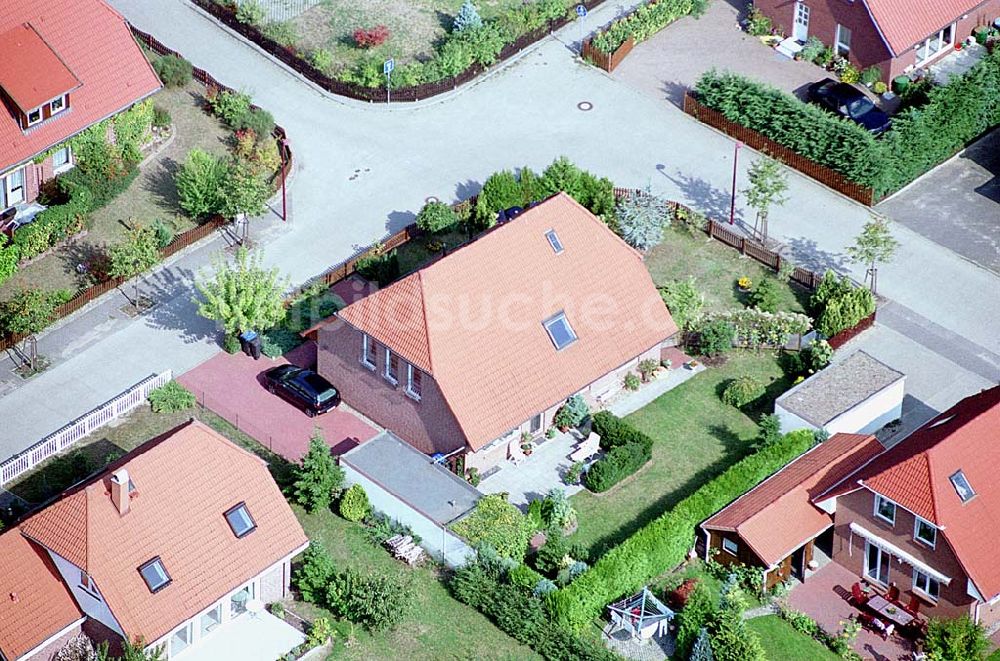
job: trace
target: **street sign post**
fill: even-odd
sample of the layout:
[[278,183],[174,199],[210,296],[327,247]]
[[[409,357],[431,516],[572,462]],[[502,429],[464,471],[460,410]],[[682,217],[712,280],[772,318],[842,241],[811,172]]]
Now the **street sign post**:
[[580,51],[581,57],[583,52],[583,46],[585,35],[585,30],[583,20],[587,15],[587,9],[582,3],[576,6],[575,10],[580,22]]
[[391,102],[391,95],[390,91],[391,85],[391,73],[394,69],[394,58],[389,58],[384,62],[383,67],[383,71],[387,81],[387,103]]
[[584,5],[580,4],[581,5],[577,5],[576,10],[577,15],[581,18],[585,18],[587,15],[587,9]]

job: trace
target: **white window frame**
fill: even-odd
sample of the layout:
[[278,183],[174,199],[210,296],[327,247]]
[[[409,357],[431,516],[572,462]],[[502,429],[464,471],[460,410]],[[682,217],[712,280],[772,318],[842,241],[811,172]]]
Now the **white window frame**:
[[[838,54],[842,56],[846,56],[850,53],[851,47],[852,31],[848,27],[838,23],[835,32],[835,49]],[[845,31],[847,35],[847,39],[846,42],[841,39]]]
[[374,371],[377,367],[376,363],[368,361],[369,352],[370,348],[373,356],[377,356],[377,354],[374,350],[374,340],[367,334],[363,334],[363,343],[361,361],[362,364],[369,369]]
[[739,547],[738,543],[726,537],[721,537],[721,546],[722,550],[734,556],[737,556]]
[[[219,601],[212,607],[204,611],[198,616],[199,638],[203,638],[215,631],[224,622],[224,615],[223,602]],[[218,621],[209,628],[205,627],[204,619],[214,612],[218,612]]]
[[[897,510],[897,505],[892,501],[880,495],[876,494],[874,502],[874,516],[891,526],[895,526],[895,521]],[[893,517],[890,519],[885,516],[880,512],[879,504],[883,502],[887,503],[892,506],[893,513]]]
[[[169,649],[168,658],[171,658],[180,653],[191,648],[194,643],[193,632],[193,623],[189,620],[179,627],[178,627],[171,632],[168,638],[168,643]],[[175,636],[180,632],[187,630],[187,644],[181,649],[176,651],[173,649]]]
[[[421,397],[421,393],[416,392],[413,388],[413,376],[416,370],[416,368],[411,364],[407,362],[407,383],[405,392],[408,396],[417,401],[420,401]],[[421,383],[421,389],[422,391],[423,379],[422,375],[420,379]]]
[[[864,577],[871,581],[885,586],[889,585],[891,570],[891,554],[877,545],[866,540],[865,546],[863,571]],[[877,550],[877,561],[875,575],[873,576],[871,572],[872,567],[869,561],[869,551],[872,547]],[[885,582],[880,578],[878,569],[884,565],[886,569]],[[883,561],[887,555],[888,559]]]
[[394,377],[391,373],[391,361],[393,354],[389,348],[385,348],[384,358],[385,356],[385,364],[383,373],[384,379],[394,385],[398,385],[398,354],[397,357],[397,373]]
[[[53,173],[58,174],[64,172],[70,169],[74,166],[71,146],[67,144],[61,148],[54,151],[51,156],[53,165]],[[60,165],[56,165],[55,156],[64,152],[66,155],[66,161]]]
[[[914,568],[913,575],[912,589],[918,594],[923,597],[934,602],[938,601],[940,597],[940,582],[926,573]],[[934,596],[930,591],[931,582],[937,586],[937,590],[938,596]],[[925,587],[920,587],[917,582],[922,579]]]
[[[26,202],[26,165],[13,169],[0,176],[0,192],[3,203],[0,207],[0,210]],[[12,185],[13,176],[18,173],[20,173],[19,199],[13,200],[13,193],[14,189]]]
[[545,232],[546,238],[555,254],[561,254],[564,250],[564,246],[555,229],[551,229]]
[[[542,323],[555,349],[558,351],[564,350],[576,342],[579,338],[575,330],[570,323],[564,311],[560,311]],[[560,321],[564,324],[571,337],[566,343],[560,347],[551,328],[557,325]]]
[[[35,125],[43,121],[44,117],[43,106],[39,106],[39,107],[31,110],[25,113],[26,127],[30,127]],[[38,116],[37,120],[31,121],[31,115],[37,112]]]
[[[933,549],[936,545],[936,540],[937,528],[932,523],[920,517],[915,516],[913,537],[917,541]],[[920,537],[918,533],[920,529],[920,524],[925,524],[932,532],[932,540],[929,541]]]
[[99,593],[94,582],[92,577],[85,571],[81,569],[80,574],[80,580],[79,587],[92,596],[96,597]]
[[[929,36],[914,46],[915,57],[917,66],[920,66],[930,61],[947,52],[950,48],[954,46],[957,24],[952,23],[934,34]],[[949,32],[949,40],[945,42],[943,36],[945,32]],[[921,55],[921,49],[925,49],[925,53],[923,57]],[[933,44],[934,50],[930,50]]]
[[[53,100],[48,104],[50,109],[50,116],[54,116],[56,114],[65,110],[67,106],[66,101],[66,94]],[[59,108],[56,108],[55,105],[58,101],[61,104]]]

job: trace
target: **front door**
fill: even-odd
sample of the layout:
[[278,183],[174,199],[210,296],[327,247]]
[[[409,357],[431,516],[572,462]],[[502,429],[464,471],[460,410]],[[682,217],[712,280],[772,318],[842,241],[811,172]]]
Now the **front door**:
[[809,7],[802,2],[796,2],[795,9],[793,32],[792,37],[799,42],[805,42],[808,37],[808,31],[810,11]]

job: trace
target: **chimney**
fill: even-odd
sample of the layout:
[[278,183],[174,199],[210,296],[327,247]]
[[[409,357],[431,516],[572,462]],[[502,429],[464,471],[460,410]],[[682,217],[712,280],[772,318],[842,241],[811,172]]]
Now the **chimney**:
[[129,512],[130,505],[129,488],[129,475],[127,469],[123,468],[115,472],[111,478],[111,498],[113,503],[120,514],[123,515]]

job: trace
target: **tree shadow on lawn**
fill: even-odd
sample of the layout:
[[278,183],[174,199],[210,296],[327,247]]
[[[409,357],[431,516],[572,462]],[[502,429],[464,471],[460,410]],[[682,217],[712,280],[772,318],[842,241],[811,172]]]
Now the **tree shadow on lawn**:
[[180,213],[180,207],[175,178],[181,166],[178,162],[171,158],[163,158],[148,171],[141,173],[142,181],[142,189],[152,194],[154,202],[161,210],[170,214]]
[[85,241],[75,241],[56,251],[57,258],[61,261],[64,273],[73,276],[75,285],[79,290],[90,286],[100,281],[107,269],[108,263],[108,254],[105,246],[92,244]]

